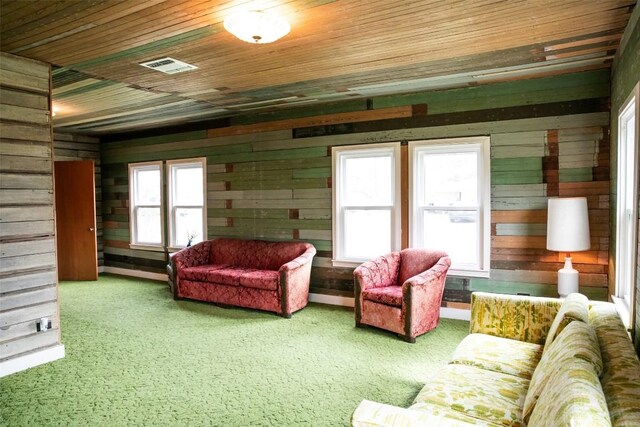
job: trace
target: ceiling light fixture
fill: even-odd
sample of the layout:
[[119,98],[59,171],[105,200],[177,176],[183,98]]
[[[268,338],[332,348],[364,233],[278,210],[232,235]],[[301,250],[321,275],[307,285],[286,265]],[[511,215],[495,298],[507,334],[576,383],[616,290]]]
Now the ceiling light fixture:
[[290,29],[289,23],[280,17],[270,12],[258,11],[249,11],[245,12],[239,12],[231,15],[225,19],[224,24],[225,29],[241,40],[251,43],[261,44],[274,42],[289,33]]

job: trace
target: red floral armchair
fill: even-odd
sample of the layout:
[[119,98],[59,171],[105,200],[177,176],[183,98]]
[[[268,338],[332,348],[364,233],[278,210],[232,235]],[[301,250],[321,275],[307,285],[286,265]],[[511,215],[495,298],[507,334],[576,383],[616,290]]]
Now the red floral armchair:
[[413,343],[416,337],[437,327],[446,276],[451,263],[450,259],[445,252],[423,249],[406,249],[400,252],[393,252],[362,264],[354,272],[355,312],[356,326],[369,325],[394,332],[407,341]]

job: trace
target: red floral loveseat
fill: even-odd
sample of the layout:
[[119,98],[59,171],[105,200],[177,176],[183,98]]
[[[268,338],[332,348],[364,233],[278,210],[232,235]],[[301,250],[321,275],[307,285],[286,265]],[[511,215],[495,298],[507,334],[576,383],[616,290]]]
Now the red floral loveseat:
[[312,244],[301,242],[276,242],[220,238],[199,243],[191,247],[185,248],[173,255],[167,268],[170,285],[176,299],[186,298],[228,305],[251,308],[274,312],[284,317],[290,317],[292,313],[306,306],[308,299],[311,265],[316,251]]

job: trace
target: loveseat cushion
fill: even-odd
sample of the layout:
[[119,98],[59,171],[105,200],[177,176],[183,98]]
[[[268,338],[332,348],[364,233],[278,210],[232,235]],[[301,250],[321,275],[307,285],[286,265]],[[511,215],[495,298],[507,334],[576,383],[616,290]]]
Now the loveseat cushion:
[[402,307],[402,301],[403,295],[401,286],[389,286],[385,287],[373,288],[363,292],[363,298],[366,300],[372,301],[391,306],[398,307]]
[[454,352],[450,363],[468,365],[488,370],[530,379],[542,355],[542,345],[482,334],[470,334],[459,344]]
[[269,290],[277,290],[279,283],[279,275],[278,271],[264,270],[246,270],[240,277],[240,286]]
[[210,262],[213,264],[224,264],[241,267],[262,270],[272,270],[277,271],[281,266],[303,254],[310,246],[308,243],[300,242],[276,242],[257,240],[250,240],[223,238],[211,240],[211,245]]
[[589,325],[581,322],[571,322],[562,331],[544,353],[532,377],[523,408],[524,419],[527,421],[538,404],[539,397],[552,379],[565,369],[568,363],[575,358],[583,360],[590,364],[598,377],[602,372],[603,367],[598,340],[594,331]]
[[589,302],[586,296],[578,293],[572,293],[565,298],[549,330],[545,343],[545,348],[552,343],[556,336],[561,333],[564,328],[570,323],[575,320],[588,323]]
[[419,409],[423,405],[437,405],[457,411],[469,416],[500,425],[521,427],[525,425],[522,418],[522,407],[529,384],[529,380],[511,375],[486,370],[471,366],[451,364],[440,370],[437,376],[431,378],[416,397],[411,409]]
[[235,266],[223,265],[204,265],[181,270],[181,278],[193,281],[205,282],[213,284],[221,284],[229,286],[241,286],[269,290],[277,290],[279,283],[279,275],[278,271],[264,270],[259,270]]
[[217,278],[218,276],[213,274],[214,272],[221,269],[226,269],[230,267],[227,265],[199,265],[193,267],[183,268],[178,270],[178,274],[179,278],[192,281],[211,282],[215,282],[214,277]]
[[563,363],[563,367],[554,375],[549,380],[541,394],[528,422],[528,427],[553,427],[576,426],[605,427],[612,426],[604,395],[597,375],[591,363],[578,358],[569,358]]

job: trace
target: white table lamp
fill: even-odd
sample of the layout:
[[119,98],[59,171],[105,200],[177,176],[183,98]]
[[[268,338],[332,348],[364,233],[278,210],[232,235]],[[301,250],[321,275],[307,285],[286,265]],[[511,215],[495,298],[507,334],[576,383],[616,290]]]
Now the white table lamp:
[[567,253],[564,267],[558,271],[558,292],[561,297],[579,291],[579,278],[578,271],[573,268],[571,258],[571,252],[590,250],[590,239],[587,202],[586,197],[576,197],[574,198],[552,198],[548,200],[547,241],[546,247],[549,250]]

